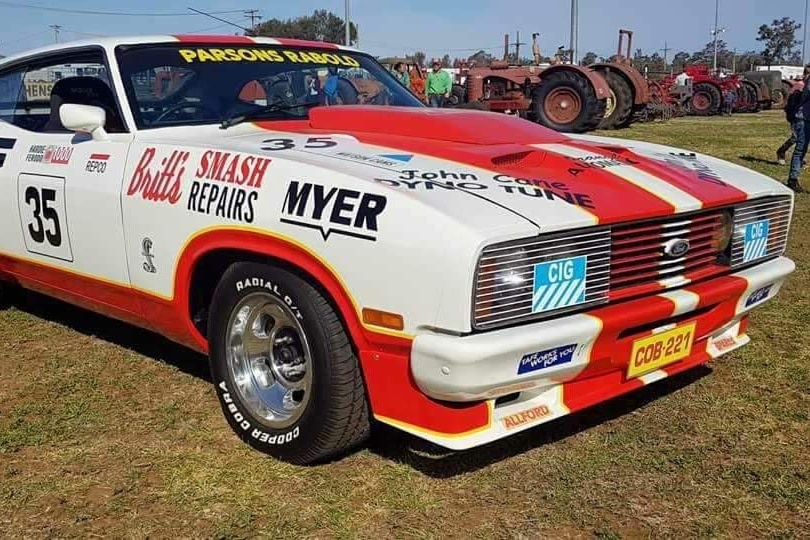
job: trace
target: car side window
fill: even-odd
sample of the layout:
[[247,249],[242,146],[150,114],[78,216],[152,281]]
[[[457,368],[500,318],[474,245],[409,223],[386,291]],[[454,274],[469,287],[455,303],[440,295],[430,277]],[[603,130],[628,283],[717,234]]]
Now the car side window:
[[23,69],[12,71],[0,75],[0,120],[17,125],[15,120],[17,115],[17,105],[22,92],[22,85],[24,74],[24,70]]
[[93,50],[84,52],[67,57],[63,56],[43,59],[0,75],[0,119],[30,131],[59,133],[69,131],[60,123],[59,106],[71,103],[97,106],[104,109],[107,117],[105,128],[110,133],[127,132],[111,85],[109,73],[103,61],[102,52]]

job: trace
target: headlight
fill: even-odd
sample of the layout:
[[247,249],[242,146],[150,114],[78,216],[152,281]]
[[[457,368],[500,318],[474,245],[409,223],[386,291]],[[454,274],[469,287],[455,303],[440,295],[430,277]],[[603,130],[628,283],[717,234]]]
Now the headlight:
[[532,239],[502,243],[487,247],[482,254],[478,264],[473,302],[473,321],[476,328],[483,329],[530,319],[542,318],[606,301],[609,284],[609,265],[610,231],[606,228],[594,229],[551,234]]
[[734,212],[733,238],[731,244],[731,264],[733,268],[755,263],[766,259],[783,255],[786,248],[792,210],[792,199],[788,197],[771,197],[751,200],[736,206]]

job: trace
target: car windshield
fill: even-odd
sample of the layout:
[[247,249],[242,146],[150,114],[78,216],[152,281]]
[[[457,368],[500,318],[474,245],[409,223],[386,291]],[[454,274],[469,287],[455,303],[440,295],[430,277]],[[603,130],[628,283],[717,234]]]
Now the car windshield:
[[270,120],[306,119],[312,107],[320,105],[368,105],[420,107],[425,106],[373,58],[364,54],[336,49],[324,49],[266,45],[232,46],[171,44],[167,45],[122,46],[117,48],[116,53],[128,99],[138,127],[144,129],[170,126],[218,123],[241,116]]

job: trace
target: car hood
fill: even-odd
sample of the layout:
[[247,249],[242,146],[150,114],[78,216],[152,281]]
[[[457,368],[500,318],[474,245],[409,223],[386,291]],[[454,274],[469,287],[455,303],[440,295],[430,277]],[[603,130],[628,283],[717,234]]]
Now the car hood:
[[483,111],[351,106],[312,109],[309,122],[260,122],[218,132],[222,144],[244,152],[259,153],[327,168],[376,184],[378,188],[403,192],[449,214],[459,214],[468,220],[481,219],[475,212],[483,200],[522,217],[544,230],[631,221],[726,205],[765,195],[792,194],[783,184],[741,166],[683,149],[615,138],[564,135],[515,117]]

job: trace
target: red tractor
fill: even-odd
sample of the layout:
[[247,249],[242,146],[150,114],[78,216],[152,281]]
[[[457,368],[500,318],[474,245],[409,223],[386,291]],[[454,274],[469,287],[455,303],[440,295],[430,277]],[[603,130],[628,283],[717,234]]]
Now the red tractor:
[[544,126],[560,132],[581,133],[596,129],[604,118],[608,99],[611,95],[610,86],[600,74],[587,68],[569,64],[545,65],[509,65],[509,36],[505,35],[504,61],[492,61],[489,66],[461,66],[452,95],[445,106],[472,108],[517,115],[534,121]]
[[505,61],[495,61],[488,67],[472,67],[467,71],[463,96],[456,96],[462,104],[479,103],[480,107],[490,111],[514,114],[531,119],[540,124],[560,132],[580,133],[596,129],[604,117],[610,88],[604,78],[595,72],[583,67],[565,64],[546,67],[530,66],[511,66]]
[[[599,125],[599,129],[615,129],[627,127],[637,118],[641,116],[650,101],[650,94],[647,82],[642,74],[632,65],[631,56],[633,32],[621,29],[619,33],[618,51],[616,55],[610,59],[610,62],[591,65],[591,69],[599,73],[608,82],[610,89],[610,95],[607,101],[607,107],[604,117]],[[626,50],[624,39],[627,35]]]
[[672,118],[683,116],[685,110],[693,95],[692,80],[687,78],[667,75],[662,78],[647,81],[651,101],[641,115],[641,119],[646,122],[658,119],[666,121]]
[[706,65],[695,65],[691,66],[686,66],[684,72],[692,79],[693,94],[688,107],[689,113],[696,116],[709,116],[717,114],[721,112],[723,104],[723,92],[730,87],[725,85],[723,81],[713,76]]

